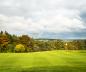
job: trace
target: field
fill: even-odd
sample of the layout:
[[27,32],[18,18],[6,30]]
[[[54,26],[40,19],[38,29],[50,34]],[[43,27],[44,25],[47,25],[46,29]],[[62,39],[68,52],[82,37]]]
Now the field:
[[63,50],[59,50],[57,51],[51,51],[41,52],[25,53],[0,53],[0,72],[86,72],[86,51],[82,50],[78,51],[77,50],[75,51],[71,50],[69,51]]

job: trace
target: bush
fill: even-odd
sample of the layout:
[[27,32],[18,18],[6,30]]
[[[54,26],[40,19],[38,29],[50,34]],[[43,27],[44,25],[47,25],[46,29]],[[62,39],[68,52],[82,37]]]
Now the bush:
[[15,51],[18,52],[25,52],[25,48],[24,45],[20,44],[18,44],[17,46],[16,44]]

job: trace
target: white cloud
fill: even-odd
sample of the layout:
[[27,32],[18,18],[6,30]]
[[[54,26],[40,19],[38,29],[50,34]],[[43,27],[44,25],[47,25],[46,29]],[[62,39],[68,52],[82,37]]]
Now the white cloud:
[[21,34],[22,33],[28,34],[29,32],[36,33],[40,33],[38,34],[45,32],[57,33],[72,32],[78,32],[86,29],[86,26],[83,21],[81,17],[80,16],[80,15],[82,11],[86,11],[86,1],[84,0],[21,0],[23,1],[19,0],[2,0],[4,1],[0,1],[0,30],[6,30],[10,32],[11,33]]
[[27,33],[28,32],[38,32],[36,33],[40,32],[39,33],[42,31],[53,32],[57,33],[62,32],[71,32],[72,30],[70,29],[76,29],[74,31],[81,29],[85,29],[85,28],[82,21],[80,19],[73,17],[75,18],[71,17],[73,18],[70,17],[71,15],[69,17],[65,16],[64,12],[62,15],[62,13],[60,14],[60,13],[55,16],[49,16],[42,18],[39,20],[35,22],[36,21],[32,21],[34,20],[30,18],[26,19],[24,17],[12,16],[7,17],[9,16],[0,15],[0,20],[3,25],[5,28],[2,29],[6,29],[8,31],[15,31],[18,32],[16,31],[25,32]]

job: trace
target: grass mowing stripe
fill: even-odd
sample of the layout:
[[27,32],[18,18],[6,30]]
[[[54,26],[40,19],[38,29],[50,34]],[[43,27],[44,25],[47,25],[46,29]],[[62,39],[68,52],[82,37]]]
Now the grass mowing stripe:
[[86,70],[86,53],[85,49],[84,51],[82,50],[73,51],[75,50],[71,51],[73,50],[67,51],[69,50],[65,51],[67,50],[60,50],[56,51],[49,51],[43,52],[27,53],[1,53],[0,56],[0,71],[3,72],[54,72],[52,71],[57,72],[77,72],[75,71],[80,72],[85,72]]

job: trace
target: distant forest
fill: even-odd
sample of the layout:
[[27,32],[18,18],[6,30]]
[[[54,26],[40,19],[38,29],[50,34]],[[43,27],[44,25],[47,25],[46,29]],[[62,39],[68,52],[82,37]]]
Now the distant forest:
[[0,52],[3,53],[1,52],[7,53],[12,52],[13,53],[17,53],[26,52],[24,53],[29,52],[33,52],[44,51],[59,50],[86,50],[86,40],[69,40],[55,39],[34,39],[27,35],[20,35],[22,36],[13,35],[9,34],[6,30],[5,32],[1,31],[0,34]]

